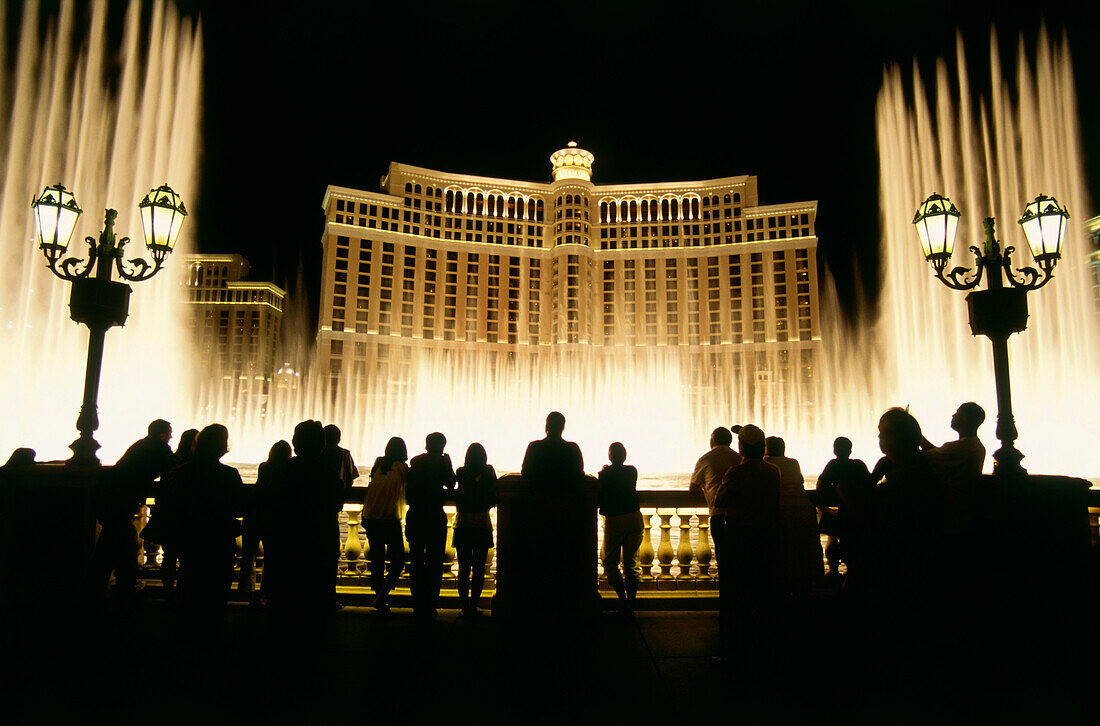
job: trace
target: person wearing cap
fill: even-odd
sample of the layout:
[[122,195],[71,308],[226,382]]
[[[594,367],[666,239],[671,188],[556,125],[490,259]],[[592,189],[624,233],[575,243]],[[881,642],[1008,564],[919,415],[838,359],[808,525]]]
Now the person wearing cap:
[[726,522],[724,571],[730,582],[720,592],[720,599],[728,600],[725,606],[720,605],[720,634],[724,651],[729,651],[729,641],[733,631],[731,619],[740,620],[738,632],[759,636],[772,581],[773,560],[779,509],[780,485],[780,470],[763,459],[765,452],[765,439],[763,430],[751,424],[743,426],[738,435],[738,447],[742,460],[726,472],[715,495],[714,504],[724,509]]

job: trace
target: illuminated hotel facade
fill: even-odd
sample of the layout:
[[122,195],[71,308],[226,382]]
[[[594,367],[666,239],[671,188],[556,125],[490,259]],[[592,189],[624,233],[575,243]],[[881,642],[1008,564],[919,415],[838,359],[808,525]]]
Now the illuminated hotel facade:
[[204,364],[193,369],[203,377],[202,384],[218,386],[217,393],[231,400],[249,396],[261,404],[270,393],[286,293],[271,282],[243,280],[249,270],[249,263],[240,254],[190,254],[185,257],[186,275],[183,281],[185,301],[188,305],[193,344],[198,358]]
[[441,172],[392,162],[378,192],[330,186],[324,197],[323,275],[316,355],[333,391],[342,385],[387,381],[400,385],[418,351],[487,351],[494,361],[537,356],[655,350],[675,352],[700,383],[736,376],[759,384],[811,378],[821,344],[815,233],[816,201],[760,205],[755,176],[735,176],[700,181],[602,185],[592,183],[593,154],[571,144],[551,156],[552,181],[540,183]]

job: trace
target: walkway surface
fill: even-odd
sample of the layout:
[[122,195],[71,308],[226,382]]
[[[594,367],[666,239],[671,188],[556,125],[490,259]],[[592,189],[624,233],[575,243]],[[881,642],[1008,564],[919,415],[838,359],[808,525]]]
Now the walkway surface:
[[[768,641],[766,664],[750,658],[718,662],[718,626],[715,612],[647,611],[626,618],[608,613],[594,621],[505,622],[489,617],[462,619],[455,610],[443,610],[435,621],[419,620],[400,607],[387,617],[361,606],[349,606],[321,620],[309,631],[286,632],[265,613],[232,603],[218,635],[204,639],[182,629],[176,608],[148,595],[129,608],[85,617],[73,608],[42,603],[19,615],[5,614],[4,643],[7,664],[3,705],[4,723],[118,722],[147,726],[158,724],[337,723],[620,723],[661,720],[706,724],[714,721],[751,723],[836,722],[923,723],[946,716],[969,718],[1013,709],[1011,695],[998,687],[982,692],[977,685],[919,685],[907,679],[903,659],[885,659],[843,646],[842,597],[819,591],[805,610]],[[1041,709],[1047,723],[1073,720],[1077,713],[1060,692],[1028,699],[1028,708]]]

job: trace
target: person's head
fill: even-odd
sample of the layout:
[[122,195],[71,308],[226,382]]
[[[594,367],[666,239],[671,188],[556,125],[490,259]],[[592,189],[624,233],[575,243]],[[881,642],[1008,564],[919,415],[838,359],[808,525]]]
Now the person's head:
[[335,448],[340,443],[341,437],[341,430],[334,424],[329,424],[324,427],[324,431],[326,448]]
[[952,429],[964,436],[976,436],[978,429],[985,419],[986,414],[983,408],[978,404],[974,402],[967,402],[960,405],[956,412],[952,416],[950,423]]
[[437,454],[442,454],[446,444],[446,439],[445,435],[439,432],[434,432],[429,434],[428,434],[425,440],[425,448],[427,452]]
[[556,411],[552,411],[547,417],[545,425],[545,430],[548,435],[555,436],[561,436],[565,427],[565,419],[564,415]]
[[625,447],[621,442],[614,442],[609,446],[608,455],[609,459],[612,464],[619,465],[624,464],[627,454]]
[[181,456],[192,456],[194,452],[196,440],[199,433],[197,429],[191,429],[184,430],[179,439],[176,455]]
[[279,463],[287,461],[291,458],[292,453],[291,444],[284,440],[279,440],[272,445],[267,458],[267,462],[272,463]]
[[762,459],[765,453],[765,439],[764,432],[757,426],[751,424],[742,426],[738,434],[738,448],[743,457],[750,459]]
[[464,468],[468,471],[477,472],[484,468],[487,462],[487,454],[483,446],[476,442],[469,445],[465,455]]
[[[729,428],[733,436],[738,435],[742,428],[742,425],[734,425]],[[732,437],[731,440],[732,442]]]
[[391,463],[398,461],[404,462],[408,459],[406,445],[403,439],[399,437],[392,437],[387,443],[385,449],[384,458]]
[[166,443],[170,440],[172,432],[172,428],[169,422],[162,419],[156,419],[149,424],[147,430],[149,438],[159,438]]
[[845,437],[838,437],[834,440],[833,447],[833,451],[835,456],[840,459],[846,459],[850,457],[853,447],[851,440]]
[[14,450],[4,466],[17,466],[31,464],[35,462],[36,451],[26,447],[21,447]]
[[899,407],[895,407],[887,410],[880,418],[878,426],[880,449],[885,456],[895,463],[903,462],[911,459],[918,454],[922,436],[919,424],[915,418],[905,410]]
[[775,436],[770,436],[765,439],[765,448],[767,456],[785,456],[785,442],[781,437]]
[[312,458],[321,454],[325,448],[325,432],[320,422],[313,420],[305,420],[295,426],[292,438],[292,443],[295,454],[303,458]]
[[732,442],[733,436],[730,430],[723,427],[719,427],[712,431],[710,438],[710,445],[712,448],[716,446],[729,446]]
[[201,461],[215,461],[221,458],[228,450],[229,433],[226,427],[220,424],[209,424],[197,436],[194,453],[194,459]]

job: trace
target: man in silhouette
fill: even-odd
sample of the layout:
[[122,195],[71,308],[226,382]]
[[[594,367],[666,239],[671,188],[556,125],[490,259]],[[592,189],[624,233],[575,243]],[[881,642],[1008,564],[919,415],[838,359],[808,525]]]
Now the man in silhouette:
[[332,600],[334,609],[339,609],[343,606],[336,598],[336,584],[339,571],[339,563],[342,556],[339,527],[339,513],[351,492],[354,481],[358,478],[359,474],[350,451],[339,446],[341,438],[341,430],[334,424],[330,424],[324,427],[325,441],[325,449],[323,455],[325,464],[341,483],[342,497],[333,529],[334,548],[336,559],[336,564],[331,573],[331,582]]
[[149,424],[146,436],[130,446],[112,469],[105,471],[94,492],[96,516],[102,528],[94,550],[89,572],[91,596],[98,602],[106,592],[112,570],[116,576],[116,591],[124,598],[132,595],[136,583],[138,540],[133,518],[150,494],[155,479],[170,469],[173,460],[169,442],[172,432],[170,423],[159,418]]
[[204,428],[197,437],[193,458],[179,469],[172,480],[173,500],[178,509],[180,558],[183,566],[182,601],[189,620],[209,635],[214,634],[224,612],[233,575],[236,539],[240,532],[238,518],[243,511],[245,491],[239,472],[234,468],[221,463],[220,459],[228,452],[228,430],[222,424],[213,424]]
[[[725,543],[726,517],[725,509],[715,505],[714,498],[719,486],[728,470],[742,462],[740,454],[731,448],[732,438],[731,430],[719,426],[712,432],[709,442],[711,449],[698,459],[690,481],[689,490],[694,493],[703,495],[706,500],[710,514],[710,530],[714,542],[715,562],[719,577],[719,591],[724,587],[721,568],[721,552]],[[724,601],[720,594],[720,607]],[[733,576],[733,570],[728,573]]]
[[268,587],[269,606],[278,613],[314,614],[332,607],[332,553],[333,531],[343,500],[343,485],[324,461],[325,435],[320,421],[306,420],[295,426],[292,442],[295,455],[272,481],[269,493],[270,503],[268,531],[265,541],[265,580]]
[[444,453],[446,438],[441,432],[428,434],[425,443],[426,452],[411,459],[405,496],[409,509],[406,515],[405,535],[409,544],[410,566],[410,585],[415,615],[427,618],[435,617],[442,575],[447,520],[444,511],[444,490],[453,491],[456,478],[449,455]]
[[[522,464],[521,475],[530,485],[531,496],[519,518],[524,522],[525,529],[522,559],[529,564],[523,576],[527,589],[533,593],[532,606],[548,613],[570,612],[594,602],[598,597],[595,579],[587,583],[583,563],[596,560],[594,510],[589,520],[583,495],[584,474],[582,453],[577,444],[563,440],[565,416],[555,411],[547,416],[545,424],[546,438],[529,443]],[[544,536],[551,536],[551,532],[561,544],[556,557],[550,557],[546,567],[535,571]]]
[[967,402],[960,405],[949,421],[951,428],[959,434],[958,439],[935,448],[927,439],[922,437],[921,446],[943,487],[944,503],[944,525],[949,536],[961,536],[972,530],[977,504],[976,485],[984,464],[986,449],[977,436],[977,430],[986,418],[985,410],[975,402]]
[[540,440],[532,441],[527,448],[522,465],[521,476],[530,482],[535,490],[547,493],[566,493],[576,490],[583,478],[583,459],[581,451],[576,443],[563,440],[565,418],[563,414],[553,411],[547,417],[545,425],[546,437]]
[[[817,479],[815,491],[810,493],[810,500],[821,510],[820,531],[828,537],[825,554],[829,569],[828,578],[839,578],[838,567],[842,558],[848,566],[848,525],[854,528],[859,526],[852,521],[852,515],[840,492],[847,489],[850,496],[853,489],[860,490],[856,495],[857,499],[871,477],[866,465],[862,460],[850,458],[853,447],[851,440],[842,436],[836,438],[833,445],[834,459],[828,462]],[[859,535],[855,533],[854,538],[859,540]]]
[[768,612],[767,601],[771,591],[775,541],[778,527],[780,484],[780,470],[764,460],[765,438],[762,430],[752,424],[743,426],[738,435],[738,446],[742,461],[725,473],[715,495],[714,503],[725,511],[726,526],[724,558],[726,586],[720,590],[720,618],[720,635],[725,653],[730,654],[733,634],[738,633],[756,640],[742,642],[743,654],[752,659],[762,658],[763,634]]

